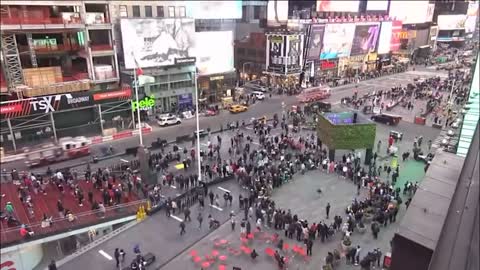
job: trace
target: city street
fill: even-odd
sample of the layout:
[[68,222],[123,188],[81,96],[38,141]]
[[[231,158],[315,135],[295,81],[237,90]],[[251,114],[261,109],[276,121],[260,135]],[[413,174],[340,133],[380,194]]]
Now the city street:
[[[353,84],[332,88],[331,97],[326,100],[336,107],[340,110],[345,110],[345,108],[338,108],[341,98],[353,95],[354,90],[357,89],[360,96],[375,91],[390,89],[392,87],[400,85],[404,86],[409,83],[413,83],[414,78],[422,77],[426,78],[436,76],[446,76],[447,72],[443,71],[434,71],[421,67],[417,67],[416,71],[408,71],[404,73],[394,74],[360,82],[357,87]],[[275,113],[282,115],[282,101],[286,106],[285,110],[289,109],[293,105],[299,105],[296,96],[287,96],[273,95],[270,99],[268,95],[264,101],[259,101],[250,107],[248,111],[237,114],[232,114],[227,111],[221,111],[219,115],[210,117],[200,117],[200,129],[204,129],[219,130],[222,125],[225,130],[227,124],[237,121],[249,123],[252,118],[258,118],[263,116],[272,117]],[[159,138],[169,141],[174,141],[176,137],[180,136],[193,134],[196,127],[195,118],[184,120],[180,126],[161,127],[155,126],[152,132],[143,136],[144,145],[148,146]],[[116,153],[122,153],[127,148],[138,146],[139,141],[138,136],[105,143],[93,145],[91,147],[92,155],[102,156],[102,149],[110,145],[114,148]],[[421,108],[425,107],[424,102],[420,101],[416,109],[412,111],[408,111],[400,107],[395,108],[392,113],[402,116],[404,121],[412,123],[415,116]],[[74,167],[81,163],[92,161],[92,156],[85,157],[53,164],[50,166],[53,170],[57,168]],[[122,160],[132,160],[134,156],[124,155],[119,157],[101,161],[96,164],[91,164],[92,168],[109,166]],[[20,171],[28,170],[23,160],[19,160],[1,165],[8,171],[14,168]],[[40,173],[45,173],[46,167],[32,169],[32,171]],[[86,166],[78,166],[76,171],[81,171]]]

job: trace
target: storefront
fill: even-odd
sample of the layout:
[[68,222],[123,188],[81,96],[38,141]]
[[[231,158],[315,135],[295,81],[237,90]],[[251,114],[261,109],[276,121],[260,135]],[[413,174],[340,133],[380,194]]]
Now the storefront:
[[229,73],[217,74],[206,76],[202,76],[198,78],[198,87],[200,94],[200,98],[206,102],[210,104],[220,102],[223,97],[227,96],[228,93],[233,94],[231,90],[235,88],[236,82],[236,72],[231,72]]
[[361,73],[365,70],[365,60],[367,55],[366,54],[362,54],[362,55],[351,56],[351,57],[340,58],[339,63],[339,64],[341,68],[340,73],[345,76],[349,77],[353,77]]
[[378,54],[376,53],[369,53],[367,56],[366,63],[365,61],[366,67],[366,71],[368,72],[373,71],[377,69],[378,59]]
[[313,61],[314,67],[314,75],[316,81],[321,80],[319,81],[326,79],[336,77],[338,76],[338,69],[339,61],[338,57],[333,59],[325,60],[318,60],[314,62]]

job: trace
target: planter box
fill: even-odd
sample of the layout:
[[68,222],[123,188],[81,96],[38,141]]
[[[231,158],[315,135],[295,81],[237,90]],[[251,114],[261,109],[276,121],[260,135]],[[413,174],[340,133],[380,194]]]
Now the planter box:
[[364,226],[363,228],[357,227],[357,229],[360,234],[364,234],[366,231],[366,227]]

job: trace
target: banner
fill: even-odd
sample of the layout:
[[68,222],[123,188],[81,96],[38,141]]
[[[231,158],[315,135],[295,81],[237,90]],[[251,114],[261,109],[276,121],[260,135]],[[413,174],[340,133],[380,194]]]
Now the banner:
[[378,54],[384,54],[389,53],[391,45],[392,33],[392,22],[382,22],[381,24],[381,28],[378,46],[377,50]]
[[310,34],[310,38],[308,46],[307,56],[307,60],[316,60],[320,58],[320,56],[322,48],[325,29],[325,25],[312,25]]
[[92,106],[96,104],[107,103],[123,100],[129,100],[131,97],[131,88],[119,90],[96,93],[89,92],[77,93],[61,94],[46,96],[32,98],[20,100],[10,101],[0,103],[0,115],[2,119],[7,118],[13,118],[38,114],[45,114],[47,113],[84,107]]
[[324,36],[322,52],[320,58],[321,59],[330,59],[335,58],[346,57],[350,56],[353,38],[355,30],[355,24],[349,23],[343,23],[339,24],[327,24],[325,28],[325,32]]
[[402,22],[400,21],[392,21],[392,32],[390,46],[390,50],[393,52],[397,51],[400,49],[401,43],[400,38],[401,40],[400,34],[401,36],[402,28]]
[[465,24],[467,17],[466,15],[439,15],[437,21],[437,25],[438,23],[439,30],[456,30],[465,29]]
[[364,25],[356,25],[351,51],[350,55],[362,55],[371,52],[375,51],[380,29],[378,23],[374,24]]

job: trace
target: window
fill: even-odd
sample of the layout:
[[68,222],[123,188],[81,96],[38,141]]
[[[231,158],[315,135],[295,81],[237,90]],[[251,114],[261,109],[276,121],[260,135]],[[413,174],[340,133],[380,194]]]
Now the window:
[[246,22],[247,20],[247,6],[242,6],[242,22]]
[[128,17],[127,6],[125,5],[120,5],[119,8],[119,13],[120,17]]
[[243,48],[237,48],[237,54],[240,55],[244,55],[245,53],[245,49]]
[[169,6],[168,9],[168,17],[172,18],[175,17],[175,7],[173,6]]
[[145,6],[145,17],[153,17],[152,11],[152,7],[150,6]]
[[135,17],[140,17],[140,7],[138,6],[132,6],[132,16]]
[[260,19],[261,10],[261,6],[254,6],[254,19]]
[[179,8],[179,17],[183,18],[186,17],[186,11],[185,6],[181,6],[177,8]]
[[163,18],[165,16],[164,13],[164,7],[162,6],[158,6],[156,7],[157,11],[157,17]]

